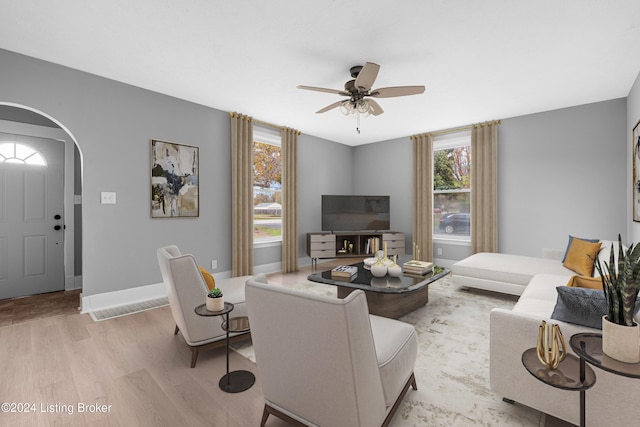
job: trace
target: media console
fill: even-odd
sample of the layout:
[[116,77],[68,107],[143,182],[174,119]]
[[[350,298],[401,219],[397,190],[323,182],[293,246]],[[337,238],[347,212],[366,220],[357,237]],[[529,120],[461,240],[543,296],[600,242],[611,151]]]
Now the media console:
[[405,237],[403,233],[388,231],[383,232],[369,231],[341,231],[339,232],[327,232],[307,233],[307,255],[312,258],[312,263],[317,263],[317,259],[326,258],[331,258],[367,256],[372,256],[378,250],[383,250],[386,242],[387,251],[387,255],[405,255]]

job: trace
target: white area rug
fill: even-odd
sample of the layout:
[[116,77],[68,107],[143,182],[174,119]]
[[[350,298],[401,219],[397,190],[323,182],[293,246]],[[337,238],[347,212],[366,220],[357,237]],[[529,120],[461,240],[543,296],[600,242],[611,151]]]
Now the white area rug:
[[[415,326],[419,344],[415,373],[419,390],[409,389],[393,422],[393,427],[418,426],[511,426],[525,426],[529,427],[544,426],[544,415],[532,409],[515,404],[507,404],[489,389],[489,313],[493,307],[512,308],[516,298],[488,292],[460,290],[446,277],[430,285],[428,304],[400,319]],[[336,287],[307,282],[293,287],[304,291],[336,296]],[[250,343],[234,349],[255,363],[253,349]]]

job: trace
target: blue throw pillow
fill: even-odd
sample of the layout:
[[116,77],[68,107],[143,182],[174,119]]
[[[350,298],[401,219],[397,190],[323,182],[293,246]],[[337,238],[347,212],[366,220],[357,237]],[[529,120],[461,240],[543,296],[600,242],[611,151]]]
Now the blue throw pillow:
[[[575,287],[559,286],[556,289],[558,295],[556,305],[550,319],[553,319],[598,329],[602,329],[602,317],[607,315],[607,308],[604,290]],[[640,298],[636,300],[634,312],[634,317],[640,309]]]

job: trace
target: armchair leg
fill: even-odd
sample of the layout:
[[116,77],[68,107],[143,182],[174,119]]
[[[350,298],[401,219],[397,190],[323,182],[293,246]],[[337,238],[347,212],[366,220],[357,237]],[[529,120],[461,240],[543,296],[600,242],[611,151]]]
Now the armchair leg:
[[191,347],[192,354],[191,363],[191,368],[195,368],[198,356],[198,348],[196,347]]
[[264,427],[268,417],[269,417],[269,412],[267,408],[267,405],[265,404],[261,421],[260,427]]
[[388,427],[395,413],[399,407],[404,397],[410,386],[415,390],[417,390],[417,387],[414,373],[412,373],[410,377],[406,383],[402,391],[395,402],[392,408],[383,422],[382,427]]
[[265,427],[264,426],[269,415],[272,414],[277,417],[294,427],[307,427],[307,425],[302,423],[299,421],[285,414],[280,411],[265,404],[263,412],[263,415],[261,423],[261,427]]
[[179,331],[179,327],[177,325],[175,326],[174,335],[177,335]]

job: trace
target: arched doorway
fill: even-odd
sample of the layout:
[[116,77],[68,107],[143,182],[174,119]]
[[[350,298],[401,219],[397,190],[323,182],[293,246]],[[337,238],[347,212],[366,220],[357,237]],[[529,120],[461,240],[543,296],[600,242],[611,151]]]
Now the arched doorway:
[[[21,238],[17,244],[7,247],[6,251],[13,251],[14,259],[16,250],[22,251],[31,263],[28,269],[25,262],[18,268],[32,277],[40,275],[45,264],[38,262],[40,256],[49,262],[59,256],[58,267],[63,273],[61,290],[70,290],[82,288],[82,207],[81,203],[82,185],[82,158],[77,142],[69,130],[60,122],[45,113],[26,106],[0,101],[0,128],[1,144],[13,139],[23,146],[33,148],[40,144],[45,144],[46,154],[50,156],[49,147],[60,145],[64,164],[62,173],[59,177],[61,189],[61,210],[55,203],[43,202],[46,206],[40,206],[35,201],[35,206],[46,213],[48,222],[45,228],[58,228],[49,238],[38,232],[35,222],[27,223],[27,238]],[[9,266],[3,264],[0,258],[0,288],[4,284],[7,289],[11,287],[7,280]],[[35,288],[26,287],[13,296],[19,296],[51,291],[55,289],[41,291]],[[57,255],[53,252],[42,252],[45,246],[59,250],[62,245],[62,254]],[[36,185],[44,179],[35,171],[35,189],[44,190]],[[36,251],[24,252],[25,241]],[[18,172],[18,179],[22,180],[27,174],[26,170]],[[17,280],[14,271],[12,275],[13,289]],[[47,181],[47,189],[54,189],[55,185]],[[0,290],[0,299],[10,297],[5,295]],[[4,175],[12,168],[4,166]],[[0,202],[8,205],[12,200]],[[40,244],[48,239],[48,245]],[[16,157],[14,164],[21,162]]]

